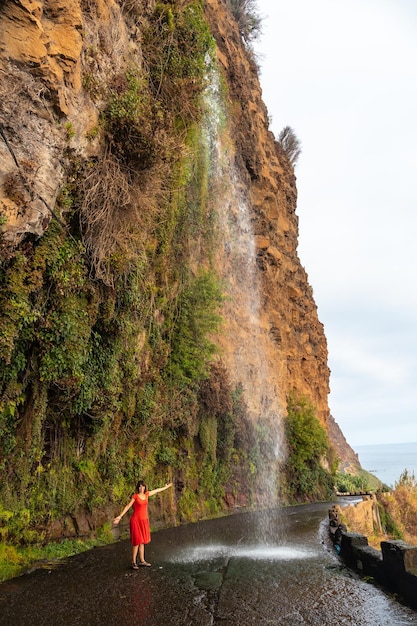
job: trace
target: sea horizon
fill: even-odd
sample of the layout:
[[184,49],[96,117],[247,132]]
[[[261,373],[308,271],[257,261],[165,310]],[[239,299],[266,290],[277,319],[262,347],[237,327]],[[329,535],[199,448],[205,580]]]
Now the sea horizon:
[[417,477],[417,442],[404,442],[402,443],[386,443],[359,445],[351,448],[357,453],[362,468],[373,474],[386,485],[393,487],[399,480],[405,470]]

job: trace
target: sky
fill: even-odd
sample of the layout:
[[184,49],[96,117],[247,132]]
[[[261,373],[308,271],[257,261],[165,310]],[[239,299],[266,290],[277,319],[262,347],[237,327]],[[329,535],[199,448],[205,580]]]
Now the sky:
[[307,272],[327,340],[331,373],[329,408],[351,446],[417,441],[417,45],[417,0],[257,0],[258,11],[263,19],[261,38],[253,43],[259,66],[263,98],[268,110],[271,129],[277,138],[284,125],[292,127],[302,146],[302,153],[296,166],[299,226],[299,257]]

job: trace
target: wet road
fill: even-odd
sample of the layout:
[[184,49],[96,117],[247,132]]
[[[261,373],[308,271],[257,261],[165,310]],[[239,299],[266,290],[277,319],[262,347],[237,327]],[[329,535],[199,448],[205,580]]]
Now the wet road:
[[[37,570],[0,585],[0,624],[23,626],[86,626],[128,624],[139,626],[269,626],[273,625],[362,626],[398,626],[417,623],[417,613],[397,603],[381,590],[359,579],[345,569],[327,541],[326,521],[329,504],[285,508],[280,515],[273,513],[265,527],[264,516],[251,512],[152,533],[152,543],[147,547],[146,556],[152,563],[152,568],[129,569],[130,545],[126,540],[72,557],[57,567]],[[268,545],[260,544],[255,537],[265,536]]]

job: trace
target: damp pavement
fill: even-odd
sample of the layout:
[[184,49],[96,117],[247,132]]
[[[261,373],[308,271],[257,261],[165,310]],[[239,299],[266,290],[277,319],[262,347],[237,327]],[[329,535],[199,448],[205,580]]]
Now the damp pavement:
[[145,556],[152,564],[151,568],[141,567],[137,572],[129,569],[131,547],[128,540],[97,548],[0,584],[0,626],[106,626],[126,624],[137,626],[269,626],[273,625],[362,626],[398,626],[417,623],[417,612],[398,603],[382,590],[346,569],[335,553],[327,538],[327,504],[291,507],[262,514],[251,512],[234,514],[227,517],[154,532]]

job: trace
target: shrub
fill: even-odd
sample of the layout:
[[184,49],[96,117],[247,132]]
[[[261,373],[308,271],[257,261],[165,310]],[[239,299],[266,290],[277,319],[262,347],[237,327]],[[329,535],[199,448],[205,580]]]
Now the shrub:
[[403,540],[404,536],[393,517],[386,506],[379,502],[378,501],[378,506],[380,517],[381,524],[383,532],[391,538],[396,539]]
[[322,463],[328,452],[329,448],[327,433],[316,416],[314,406],[306,398],[296,398],[292,394],[288,400],[287,415],[285,422],[285,430],[288,452],[285,470],[288,495],[296,500],[311,499],[324,499],[332,495],[333,488],[333,477],[323,468]]
[[155,97],[161,103],[165,113],[171,116],[177,124],[180,119],[185,126],[200,117],[199,99],[206,83],[208,66],[214,58],[214,41],[207,23],[200,2],[194,1],[183,7],[157,1],[154,14],[149,21],[149,27],[144,33],[144,53],[149,72],[150,85]]
[[155,111],[156,104],[151,96],[146,79],[140,76],[135,69],[130,68],[123,74],[116,75],[111,82],[109,88],[109,96],[104,115],[112,153],[124,163],[133,165],[140,170],[149,168],[154,162],[157,157],[157,145],[156,141],[158,126],[158,118]]
[[338,492],[345,493],[351,493],[369,491],[380,491],[384,489],[384,486],[379,479],[372,474],[362,469],[355,474],[350,474],[338,472],[335,475],[335,485]]
[[216,350],[216,346],[210,338],[210,334],[218,330],[221,320],[218,311],[223,299],[220,287],[214,274],[207,271],[201,271],[184,289],[178,300],[177,310],[174,317],[175,321],[171,342],[171,354],[166,371],[167,379],[182,387],[199,381],[209,376],[210,361]]

